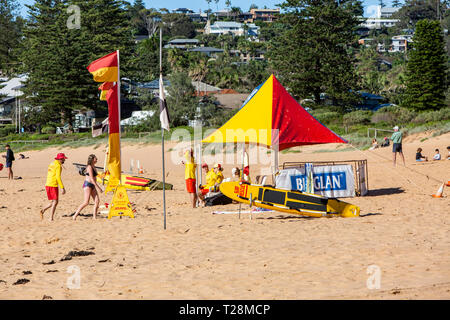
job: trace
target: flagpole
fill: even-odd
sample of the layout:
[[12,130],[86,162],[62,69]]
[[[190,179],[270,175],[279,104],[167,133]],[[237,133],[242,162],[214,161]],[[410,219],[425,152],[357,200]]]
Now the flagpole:
[[[164,230],[166,230],[166,210],[165,189],[165,167],[164,146],[164,129],[165,128],[161,127],[162,143],[162,156],[163,180],[163,202],[164,222]],[[162,80],[162,24],[160,27],[160,77]],[[161,91],[159,94],[161,99]],[[160,91],[162,87],[163,86],[160,86]]]
[[120,78],[120,61],[119,50],[117,50],[118,78],[117,86],[118,96],[118,115],[119,135],[119,155],[120,159],[119,164],[119,186],[121,183],[121,124],[120,126],[121,118],[121,97]]

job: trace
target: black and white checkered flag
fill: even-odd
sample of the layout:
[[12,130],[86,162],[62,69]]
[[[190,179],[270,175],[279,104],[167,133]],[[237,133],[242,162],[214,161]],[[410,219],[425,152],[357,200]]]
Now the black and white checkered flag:
[[169,131],[169,123],[170,121],[168,109],[166,103],[164,91],[162,73],[160,76],[159,84],[160,114],[161,127],[166,130]]

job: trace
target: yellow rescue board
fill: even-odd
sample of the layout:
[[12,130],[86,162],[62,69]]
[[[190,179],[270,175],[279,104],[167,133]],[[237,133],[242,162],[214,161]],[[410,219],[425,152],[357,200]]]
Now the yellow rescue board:
[[[163,190],[163,182],[156,180],[143,177],[129,175],[121,173],[121,184],[127,189],[144,191]],[[108,184],[109,174],[100,173],[97,177],[97,182],[105,185]],[[172,190],[174,185],[165,183],[166,190]]]
[[316,217],[331,217],[335,216],[346,217],[357,217],[360,213],[360,208],[354,205],[335,199],[330,199],[319,195],[300,192],[298,191],[291,191],[262,186],[236,182],[225,182],[220,184],[220,191],[225,195],[233,200],[263,208],[294,214]]

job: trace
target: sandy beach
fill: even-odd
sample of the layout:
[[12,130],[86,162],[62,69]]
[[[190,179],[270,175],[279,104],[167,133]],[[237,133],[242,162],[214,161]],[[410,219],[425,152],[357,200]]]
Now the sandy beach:
[[[16,180],[8,181],[5,168],[0,173],[0,299],[286,299],[450,299],[450,187],[444,187],[444,198],[433,198],[440,185],[436,180],[450,181],[450,160],[415,163],[416,148],[420,147],[430,159],[438,147],[445,160],[447,155],[446,147],[450,144],[450,133],[436,137],[430,133],[405,137],[403,145],[407,167],[392,165],[392,147],[360,151],[340,145],[325,145],[295,148],[300,152],[280,153],[280,164],[287,161],[348,160],[367,159],[369,175],[369,196],[342,199],[361,207],[361,216],[357,218],[310,218],[279,213],[265,213],[214,215],[215,210],[239,210],[239,204],[192,209],[185,189],[184,166],[173,161],[169,155],[178,145],[166,142],[166,181],[174,185],[174,190],[166,191],[167,209],[167,230],[163,229],[163,191],[127,192],[137,210],[135,219],[119,218],[107,219],[104,213],[95,221],[91,218],[92,203],[74,223],[68,215],[74,212],[83,199],[83,179],[71,163],[85,163],[89,154],[96,153],[102,166],[104,161],[104,145],[71,149],[56,148],[23,153],[30,158],[15,161],[13,167]],[[48,202],[44,187],[48,165],[59,151],[69,156],[61,177],[68,193],[61,195],[54,222],[48,221],[49,211],[41,222],[38,210]],[[125,172],[129,169],[131,159],[140,161],[146,177],[162,180],[161,145],[122,144],[122,167]],[[379,289],[368,286],[370,266],[376,266],[380,276]],[[68,285],[78,270],[80,278],[79,289]],[[88,255],[67,257],[71,251],[86,251]],[[113,194],[101,194],[101,203],[110,202]],[[250,166],[253,176],[263,171],[257,164]],[[225,164],[225,178],[230,176],[232,164]],[[341,147],[346,151],[336,152]]]

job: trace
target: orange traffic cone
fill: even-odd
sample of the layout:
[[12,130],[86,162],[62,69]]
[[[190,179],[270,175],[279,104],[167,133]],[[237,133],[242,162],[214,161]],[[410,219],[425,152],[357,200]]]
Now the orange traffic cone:
[[140,174],[143,174],[144,173],[143,168],[143,167],[141,164],[139,171]]
[[432,195],[432,197],[437,198],[442,198],[443,194],[443,191],[445,183],[443,183],[438,190],[437,193]]

